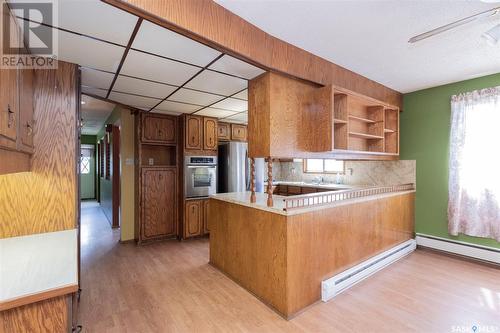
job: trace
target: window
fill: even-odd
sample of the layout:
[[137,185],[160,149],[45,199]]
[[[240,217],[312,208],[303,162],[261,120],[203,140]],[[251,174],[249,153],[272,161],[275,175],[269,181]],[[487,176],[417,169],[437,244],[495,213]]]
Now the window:
[[81,156],[80,165],[80,173],[83,174],[89,174],[90,172],[90,157],[86,156]]
[[497,133],[500,120],[500,86],[498,87],[470,92],[452,97],[451,108],[450,158],[449,163],[449,195],[448,210],[449,234],[456,235],[462,233],[472,236],[493,238],[500,242],[500,178],[497,173],[500,168],[500,158],[494,147],[498,140]]
[[342,161],[331,159],[304,159],[304,172],[309,173],[344,173],[344,161]]

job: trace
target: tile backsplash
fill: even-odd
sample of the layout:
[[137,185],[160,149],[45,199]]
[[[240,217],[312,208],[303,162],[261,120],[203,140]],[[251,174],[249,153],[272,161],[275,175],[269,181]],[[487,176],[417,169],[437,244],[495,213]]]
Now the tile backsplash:
[[[349,185],[358,185],[383,186],[410,183],[416,183],[416,160],[400,160],[398,161],[345,161],[345,175],[341,176],[342,183]],[[302,181],[309,182],[318,176],[323,177],[325,182],[336,182],[336,174],[325,174],[303,173],[303,162],[273,162],[273,175],[274,179],[284,181]]]

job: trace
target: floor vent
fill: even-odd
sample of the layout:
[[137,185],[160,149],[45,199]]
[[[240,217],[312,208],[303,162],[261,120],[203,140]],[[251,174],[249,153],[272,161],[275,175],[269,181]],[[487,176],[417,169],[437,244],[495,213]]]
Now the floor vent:
[[416,249],[416,241],[412,239],[398,245],[355,266],[326,280],[322,281],[322,301],[326,302],[350,287],[387,266],[410,253]]

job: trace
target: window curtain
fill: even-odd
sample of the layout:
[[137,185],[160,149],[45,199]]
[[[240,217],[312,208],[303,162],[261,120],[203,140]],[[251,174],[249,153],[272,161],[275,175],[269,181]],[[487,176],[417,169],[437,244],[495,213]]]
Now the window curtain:
[[449,232],[452,236],[461,233],[472,236],[492,238],[500,242],[500,150],[498,146],[500,142],[500,86],[498,87],[475,91],[453,96],[451,102],[451,124],[450,147],[449,176],[449,197],[448,210]]

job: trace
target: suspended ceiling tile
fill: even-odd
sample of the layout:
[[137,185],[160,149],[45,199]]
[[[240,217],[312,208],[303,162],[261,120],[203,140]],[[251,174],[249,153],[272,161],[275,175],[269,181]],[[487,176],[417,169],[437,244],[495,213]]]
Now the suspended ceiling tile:
[[[87,0],[60,0],[55,3],[58,15],[54,22],[50,22],[40,15],[33,15],[29,19],[47,24],[112,42],[125,46],[128,42],[137,21],[137,17],[124,11],[100,1],[95,0],[91,1]],[[24,17],[24,11],[16,10],[15,12],[17,16]],[[27,2],[24,0],[10,0],[10,2]],[[31,11],[30,13],[38,13],[35,11]]]
[[228,55],[223,56],[208,68],[211,69],[230,74],[234,75],[248,79],[252,79],[257,76],[265,72],[265,71],[257,67],[240,60]]
[[247,82],[246,80],[210,71],[205,70],[188,83],[186,87],[228,96],[246,88],[247,86]]
[[210,108],[206,108],[198,112],[196,112],[196,115],[207,116],[211,117],[222,118],[230,116],[235,114],[235,112],[220,109],[212,108],[208,107]]
[[248,100],[248,89],[245,89],[245,90],[239,93],[232,96],[232,97],[241,99],[246,100]]
[[206,106],[215,102],[225,97],[220,96],[188,89],[181,88],[181,89],[174,93],[168,100],[174,101],[181,102],[203,106]]
[[248,113],[244,112],[246,113],[241,113],[225,118],[224,121],[234,122],[241,123],[247,123],[248,121]]
[[222,109],[238,112],[246,111],[248,108],[248,103],[249,102],[238,99],[231,98],[227,98],[213,105],[212,106],[212,107]]
[[83,85],[96,88],[109,89],[110,86],[114,77],[114,74],[106,72],[95,70],[89,68],[81,67],[82,82],[82,86]]
[[195,41],[148,21],[143,21],[139,30],[133,43],[132,48],[141,50],[153,53],[170,58],[182,61],[199,66],[203,67],[207,65],[222,53]]
[[150,109],[158,103],[160,102],[160,100],[151,98],[133,95],[115,92],[113,91],[108,98],[119,103],[134,107]]
[[108,90],[104,89],[101,89],[82,85],[82,89],[81,90],[83,94],[86,94],[99,96],[105,98],[107,94]]
[[176,102],[170,101],[166,100],[168,101],[164,101],[154,109],[157,111],[165,111],[183,113],[191,113],[201,108],[200,107],[200,106],[195,105]]
[[127,56],[121,71],[121,73],[137,77],[166,83],[178,86],[182,85],[186,81],[199,71],[199,68],[194,66],[184,64],[155,56],[132,50],[131,49]]
[[[74,63],[83,66],[110,72],[115,72],[121,60],[125,48],[74,34],[62,31],[58,31],[58,59],[68,62]],[[46,29],[51,29],[49,28],[43,27]]]
[[164,98],[174,91],[177,87],[169,85],[161,84],[130,77],[119,75],[117,79],[113,88],[113,91],[130,93],[145,96],[157,98],[162,99]]

